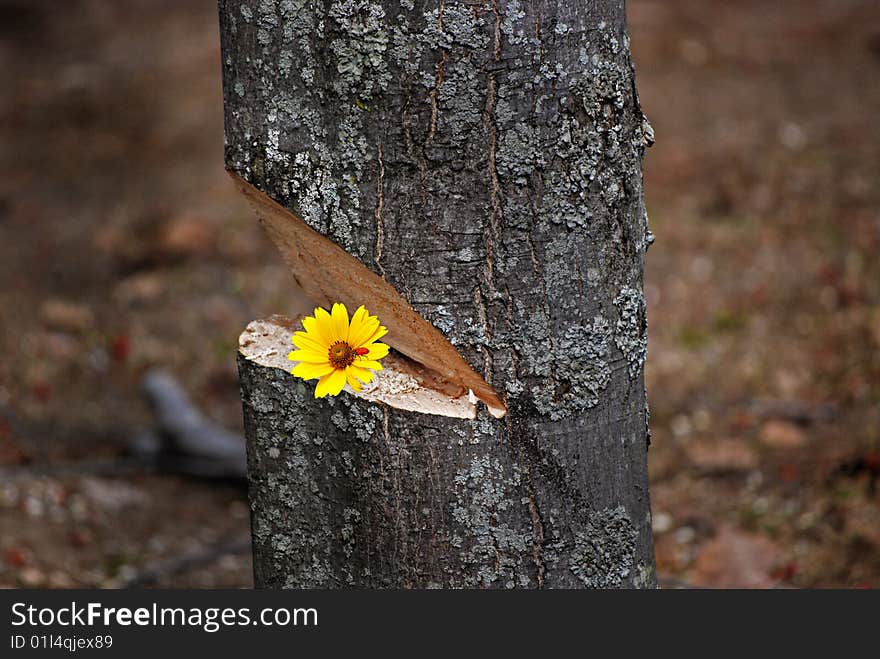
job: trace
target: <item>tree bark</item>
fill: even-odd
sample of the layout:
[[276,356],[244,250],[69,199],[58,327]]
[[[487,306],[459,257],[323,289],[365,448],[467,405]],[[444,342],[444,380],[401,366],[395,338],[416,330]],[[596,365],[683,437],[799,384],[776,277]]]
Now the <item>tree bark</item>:
[[351,254],[397,289],[420,314],[436,326],[503,399],[509,413],[497,420],[481,409],[474,420],[404,411],[347,394],[315,401],[313,386],[241,353],[239,362],[247,439],[256,586],[269,587],[655,587],[647,473],[648,416],[643,374],[647,332],[642,284],[644,252],[651,241],[642,195],[641,159],[653,136],[637,102],[623,2],[384,0],[306,1],[220,0],[227,166]]

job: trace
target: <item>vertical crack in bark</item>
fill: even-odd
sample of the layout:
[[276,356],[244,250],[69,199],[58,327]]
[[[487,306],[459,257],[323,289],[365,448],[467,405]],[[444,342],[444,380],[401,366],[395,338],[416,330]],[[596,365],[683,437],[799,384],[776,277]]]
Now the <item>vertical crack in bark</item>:
[[[519,354],[518,349],[515,343],[511,342],[510,348],[511,366],[511,380],[515,382],[519,381]],[[505,286],[505,292],[507,303],[507,316],[508,326],[512,331],[515,326],[514,315],[513,302],[509,287]],[[502,395],[506,406],[508,404],[506,392]]]
[[488,326],[488,319],[485,304],[481,290],[479,285],[474,288],[474,301],[481,327],[485,338],[485,342],[481,347],[483,353],[484,363],[484,371],[483,376],[487,383],[492,387],[492,359],[488,344],[491,338],[491,333]]
[[387,514],[392,518],[395,536],[395,540],[391,559],[394,566],[404,566],[409,565],[408,554],[409,544],[408,540],[409,530],[409,525],[403,511],[402,505],[403,499],[403,491],[401,479],[401,464],[400,447],[393,442],[389,427],[389,409],[387,405],[382,405],[382,429],[386,448],[390,461],[391,480],[394,494],[393,507],[386,507]]
[[437,77],[434,81],[434,89],[432,89],[430,94],[431,100],[431,129],[428,135],[428,142],[432,141],[437,133],[437,118],[440,112],[437,107],[437,94],[440,90],[440,87],[443,83],[443,69],[446,65],[446,60],[448,56],[445,52],[441,55],[440,60],[437,64]]
[[[534,273],[539,282],[541,291],[543,311],[549,327],[552,321],[549,299],[546,282],[542,265],[537,256],[537,252],[531,232],[527,232],[527,243],[529,247],[529,253]],[[551,329],[548,333],[548,339],[551,355],[556,355],[554,334]],[[554,392],[557,388],[557,383],[555,375],[555,369],[550,368],[549,378],[553,387]],[[529,203],[533,219],[537,224],[537,214],[530,196]]]
[[535,486],[531,470],[530,468],[527,474],[529,511],[532,522],[534,537],[532,547],[532,552],[533,558],[536,568],[536,580],[539,589],[543,588],[545,576],[546,568],[543,558],[543,548],[545,540],[544,525],[542,517],[537,503]]
[[444,51],[441,55],[441,58],[437,65],[437,70],[434,87],[429,95],[431,103],[431,121],[430,128],[426,143],[433,141],[437,131],[438,118],[439,113],[437,97],[443,80],[444,68],[448,58],[448,54]]
[[419,183],[421,195],[421,209],[424,216],[427,205],[427,189],[426,185],[427,175],[427,168],[424,153],[416,154],[416,147],[412,135],[408,120],[408,115],[412,100],[411,93],[407,91],[406,101],[403,105],[401,113],[401,123],[409,157],[416,161],[420,173],[419,178]]
[[389,415],[388,406],[382,405],[383,419],[383,429],[384,437],[386,445],[390,445],[391,439],[389,428]]
[[[426,536],[430,538],[429,544],[432,548],[437,546],[441,541],[438,534],[432,531],[441,525],[438,516],[438,512],[448,509],[449,505],[445,480],[442,475],[443,469],[439,450],[436,443],[428,441],[426,447],[428,456],[426,470],[427,479],[426,484],[427,493],[425,506],[429,511],[430,520],[426,520]],[[428,558],[435,574],[444,574],[441,565],[443,561],[443,556],[434,552],[428,552]],[[443,586],[449,586],[445,576]]]
[[[487,264],[490,286],[494,291],[494,246],[498,239],[501,225],[504,220],[501,187],[497,167],[498,129],[495,113],[497,101],[497,65],[489,73],[488,90],[484,113],[485,119],[489,134],[489,160],[488,165],[491,184],[491,191],[492,213],[490,217],[490,234],[487,238],[487,246],[493,249],[487,249]],[[496,64],[501,61],[501,17],[496,1],[493,5],[493,12],[495,16],[495,30],[494,35],[493,58]]]
[[582,298],[586,299],[586,294],[583,283],[584,277],[581,269],[579,264],[575,262],[575,267],[577,278],[578,293]]
[[[438,119],[438,103],[437,98],[443,79],[445,65],[447,61],[448,55],[446,51],[442,51],[440,60],[437,65],[435,81],[433,88],[429,95],[431,106],[431,120],[429,133],[426,140],[426,144],[432,141],[436,135]],[[442,34],[443,30],[444,1],[441,0],[438,10],[438,29]]]
[[375,214],[376,224],[376,244],[375,259],[376,265],[383,279],[387,277],[382,263],[382,259],[384,242],[384,219],[382,215],[384,207],[384,177],[385,171],[383,157],[382,144],[379,142],[377,150],[378,167],[379,167],[377,186],[377,198]]
[[[514,431],[512,419],[509,414],[505,420],[508,443],[516,458],[516,462],[525,474],[525,479],[529,512],[532,525],[533,536],[532,543],[532,556],[536,569],[536,581],[539,589],[543,588],[545,580],[546,566],[543,555],[545,539],[545,527],[537,500],[537,495],[531,463],[526,455],[524,450],[520,450]],[[534,451],[537,455],[537,447]]]
[[[493,46],[493,65],[488,75],[487,95],[484,110],[484,123],[489,137],[488,154],[488,170],[491,186],[490,194],[492,209],[484,239],[485,259],[485,280],[490,297],[494,297],[496,292],[494,277],[494,268],[495,250],[500,234],[500,228],[504,220],[500,181],[497,169],[498,129],[495,115],[497,100],[497,63],[501,61],[501,14],[498,8],[497,2],[493,2],[492,11],[495,16]],[[478,311],[487,343],[483,346],[485,367],[486,371],[483,377],[492,385],[492,358],[489,346],[492,335],[488,325],[488,316],[482,294],[477,288]]]

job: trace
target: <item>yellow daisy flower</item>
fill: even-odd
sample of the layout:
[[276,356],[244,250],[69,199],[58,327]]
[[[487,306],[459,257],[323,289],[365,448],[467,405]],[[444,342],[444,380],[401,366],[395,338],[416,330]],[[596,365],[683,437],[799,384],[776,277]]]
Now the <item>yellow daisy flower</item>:
[[300,362],[292,369],[291,374],[306,380],[319,378],[315,391],[315,398],[339,394],[347,382],[355,392],[360,391],[363,383],[371,382],[376,371],[383,369],[378,361],[388,354],[390,346],[376,341],[387,333],[387,328],[381,326],[377,317],[369,315],[362,304],[354,313],[349,323],[348,311],[343,303],[335,303],[329,313],[323,307],[316,308],[314,314],[301,320],[305,331],[296,331],[292,337],[292,343],[298,348],[288,354],[288,360]]

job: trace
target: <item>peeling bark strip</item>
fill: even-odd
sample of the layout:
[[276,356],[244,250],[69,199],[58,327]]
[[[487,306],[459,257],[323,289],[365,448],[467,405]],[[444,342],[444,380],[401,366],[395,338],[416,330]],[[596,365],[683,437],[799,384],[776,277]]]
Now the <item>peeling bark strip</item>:
[[649,235],[642,197],[641,159],[652,133],[638,106],[622,2],[391,0],[221,0],[227,167],[350,254],[406,298],[501,395],[509,414],[499,421],[481,409],[474,419],[411,412],[349,394],[315,401],[312,386],[241,351],[239,361],[247,437],[256,583],[261,587],[626,587],[655,585],[646,466],[647,412],[644,388],[645,329],[642,271]]

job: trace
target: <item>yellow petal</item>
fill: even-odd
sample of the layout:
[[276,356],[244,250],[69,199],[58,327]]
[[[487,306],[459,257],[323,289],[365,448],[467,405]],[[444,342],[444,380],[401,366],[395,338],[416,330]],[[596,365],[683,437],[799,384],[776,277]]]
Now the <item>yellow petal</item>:
[[317,333],[307,334],[308,333],[297,331],[292,337],[292,342],[297,348],[306,349],[310,349],[319,352],[327,353],[329,347],[329,343],[324,343],[321,337]]
[[334,325],[329,312],[321,307],[316,307],[314,314],[315,320],[314,327],[316,332],[320,335],[322,342],[326,343],[328,347],[332,343],[336,341],[334,329]]
[[359,392],[362,390],[362,385],[356,378],[349,374],[346,374],[347,382],[354,392]]
[[363,382],[368,383],[372,381],[375,375],[373,371],[353,365],[352,365],[346,368],[347,375],[352,376],[357,378]]
[[388,332],[387,328],[383,326],[379,326],[362,345],[367,346],[387,334]]
[[367,313],[363,306],[358,308],[352,319],[349,335],[349,343],[355,347],[359,347],[363,345],[375,331],[379,325],[378,318]]
[[326,351],[320,353],[310,350],[295,350],[288,353],[288,359],[292,361],[306,362],[318,364],[324,364],[329,363],[328,356]]
[[334,335],[333,337],[335,341],[348,341],[349,331],[349,318],[347,310],[344,304],[340,303],[334,303],[331,314],[332,324]]
[[336,369],[329,363],[319,364],[305,362],[301,362],[292,369],[291,373],[296,376],[306,380],[325,377]]
[[337,395],[341,392],[347,381],[346,374],[344,370],[333,369],[331,373],[323,376],[319,381],[315,390],[315,398],[320,398],[329,395]]
[[352,315],[351,317],[349,333],[349,338],[353,341],[362,324],[369,316],[364,306],[365,305],[360,305]]
[[378,330],[380,326],[377,318],[371,317],[363,322],[356,337],[352,332],[350,335],[352,345],[356,347],[360,347],[365,345],[369,342],[371,338]]
[[385,343],[373,343],[368,346],[369,351],[365,357],[369,360],[376,360],[381,359],[388,355],[389,351],[389,346]]
[[[311,339],[319,343],[329,345],[330,341],[330,337],[324,326],[319,319],[319,310],[316,308],[314,316],[309,316],[302,319],[302,324],[306,335]],[[326,310],[323,314],[327,315]],[[301,333],[294,333],[296,335]]]
[[365,369],[382,370],[383,368],[379,362],[371,360],[363,359],[357,359],[356,364],[359,367]]

